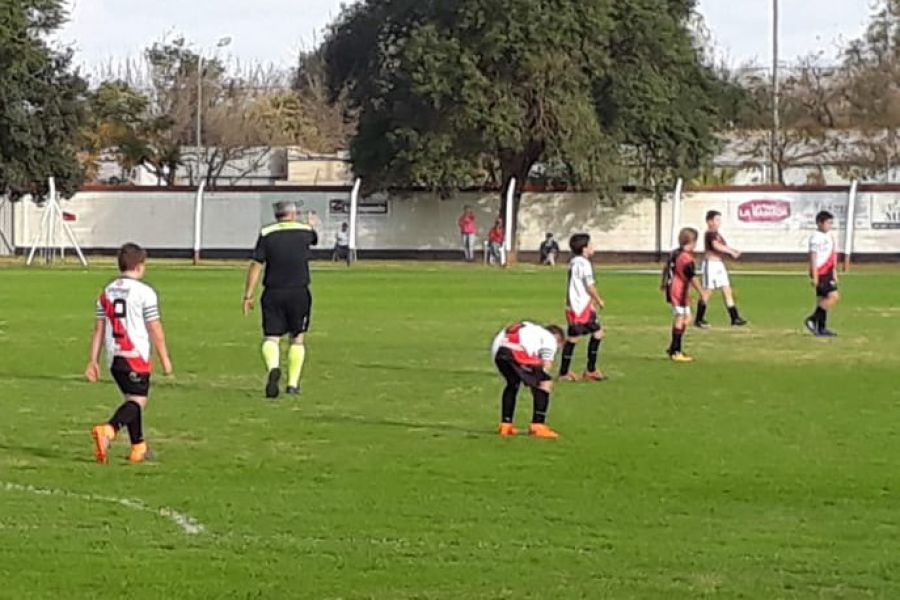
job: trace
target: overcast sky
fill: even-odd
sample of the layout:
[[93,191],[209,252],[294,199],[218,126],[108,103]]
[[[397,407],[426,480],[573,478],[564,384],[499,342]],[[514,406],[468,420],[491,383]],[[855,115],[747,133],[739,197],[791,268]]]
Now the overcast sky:
[[[324,28],[340,11],[341,0],[71,0],[71,21],[59,38],[76,49],[79,63],[89,67],[140,55],[141,49],[165,37],[181,34],[199,46],[211,46],[224,35],[234,39],[227,51],[229,57],[245,61],[291,65],[299,49],[312,46]],[[862,32],[874,0],[780,0],[782,16],[782,56],[786,61],[811,52],[823,51],[831,58],[840,40],[853,39]],[[735,66],[751,61],[769,63],[771,0],[699,0],[699,5],[721,55]]]

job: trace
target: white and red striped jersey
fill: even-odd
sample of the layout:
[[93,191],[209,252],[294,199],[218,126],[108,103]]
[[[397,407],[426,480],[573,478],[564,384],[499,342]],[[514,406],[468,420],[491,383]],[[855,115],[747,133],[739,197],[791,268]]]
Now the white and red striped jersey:
[[583,324],[591,322],[594,318],[595,312],[591,297],[588,292],[588,288],[595,285],[595,279],[592,265],[589,259],[583,256],[574,256],[570,262],[568,276],[567,303],[567,320],[569,324]]
[[496,357],[501,348],[506,348],[512,351],[513,357],[521,365],[541,366],[544,361],[553,361],[557,352],[558,346],[555,336],[548,330],[538,325],[526,321],[508,327],[500,331],[494,339],[491,351],[492,357]]
[[825,275],[832,271],[836,267],[837,257],[835,244],[832,234],[816,230],[809,239],[809,252],[815,254],[816,259],[815,263],[816,269],[818,275]]
[[158,296],[152,287],[136,279],[121,277],[110,283],[99,297],[96,306],[96,317],[106,321],[105,336],[107,358],[111,366],[116,356],[125,359],[131,369],[138,373],[151,373],[151,344],[147,324],[160,319]]

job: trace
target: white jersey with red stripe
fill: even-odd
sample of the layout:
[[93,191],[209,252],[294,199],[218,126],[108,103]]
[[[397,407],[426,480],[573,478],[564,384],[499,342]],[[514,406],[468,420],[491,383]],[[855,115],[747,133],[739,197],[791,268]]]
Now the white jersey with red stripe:
[[825,275],[834,270],[837,260],[836,246],[832,234],[816,230],[809,239],[809,252],[815,254],[815,262],[816,270],[818,275]]
[[540,366],[545,361],[553,361],[557,352],[558,346],[555,336],[545,328],[530,322],[521,322],[501,330],[494,339],[491,350],[492,357],[496,357],[501,348],[506,348],[512,351],[513,356],[518,363],[525,365]]
[[589,259],[583,256],[575,256],[570,261],[568,277],[567,302],[567,320],[569,324],[583,324],[591,322],[594,318],[595,311],[591,297],[588,292],[589,288],[595,285],[595,279],[592,265]]
[[132,278],[122,277],[110,283],[104,290],[96,303],[96,317],[106,321],[105,336],[107,358],[111,366],[115,358],[122,357],[133,371],[144,374],[151,372],[151,344],[147,324],[160,319],[158,296],[152,287],[141,281]]

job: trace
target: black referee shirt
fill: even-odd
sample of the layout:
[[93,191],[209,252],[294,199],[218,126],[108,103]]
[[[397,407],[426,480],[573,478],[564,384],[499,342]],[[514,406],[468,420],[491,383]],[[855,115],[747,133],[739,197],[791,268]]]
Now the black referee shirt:
[[278,289],[307,287],[310,282],[309,266],[310,248],[318,243],[318,236],[314,229],[309,225],[291,221],[283,221],[264,227],[260,232],[253,255],[253,260],[266,265],[263,285],[267,288]]

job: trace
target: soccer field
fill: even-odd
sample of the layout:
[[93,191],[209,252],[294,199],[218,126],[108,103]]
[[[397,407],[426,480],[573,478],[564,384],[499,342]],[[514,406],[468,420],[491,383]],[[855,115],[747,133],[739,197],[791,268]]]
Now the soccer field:
[[[553,395],[549,423],[563,435],[558,441],[497,438],[501,384],[487,352],[492,336],[507,322],[525,317],[544,322],[563,320],[565,269],[504,271],[444,264],[362,264],[350,270],[315,264],[313,322],[302,396],[264,400],[258,316],[240,316],[244,265],[192,267],[150,263],[147,280],[158,288],[177,376],[157,377],[144,428],[157,460],[133,467],[123,459],[128,447],[119,440],[108,467],[93,463],[89,426],[106,419],[120,400],[108,376],[95,387],[82,381],[96,296],[114,270],[0,268],[0,598],[311,598],[315,599],[656,598],[900,598],[900,359],[900,270],[860,269],[841,280],[844,299],[829,323],[841,336],[832,340],[812,338],[801,326],[812,305],[812,290],[803,274],[733,275],[741,306],[751,326],[731,331],[718,298],[710,309],[711,331],[689,331],[685,344],[697,363],[680,366],[665,359],[671,316],[657,289],[659,276],[598,270],[608,336],[599,361],[609,382],[560,384]],[[531,397],[522,392],[516,419],[521,426],[530,420]],[[581,344],[573,365],[582,371],[585,349]]]

